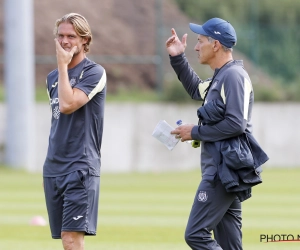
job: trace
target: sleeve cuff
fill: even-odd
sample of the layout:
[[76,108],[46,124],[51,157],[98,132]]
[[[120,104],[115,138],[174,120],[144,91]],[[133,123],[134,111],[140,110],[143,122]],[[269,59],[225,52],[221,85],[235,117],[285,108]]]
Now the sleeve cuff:
[[201,126],[197,126],[197,125],[193,127],[191,132],[191,136],[193,140],[200,140],[201,142],[200,130]]
[[176,63],[177,61],[181,61],[184,57],[185,59],[185,53],[184,53],[174,56],[169,55],[170,61],[172,64],[173,62]]

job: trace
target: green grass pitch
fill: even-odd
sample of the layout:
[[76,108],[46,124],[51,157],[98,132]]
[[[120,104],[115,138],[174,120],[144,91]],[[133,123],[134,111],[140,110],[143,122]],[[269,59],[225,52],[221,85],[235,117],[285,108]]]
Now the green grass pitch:
[[[185,172],[111,174],[103,173],[101,177],[101,185],[98,230],[96,237],[86,237],[86,250],[102,249],[113,250],[180,250],[189,249],[183,238],[185,227],[195,192],[201,177],[200,170]],[[264,168],[263,176],[264,183],[253,188],[253,197],[243,203],[243,238],[244,250],[287,250],[300,249],[300,242],[286,242],[270,243],[260,242],[260,234],[291,234],[295,236],[300,235],[300,186],[299,182],[300,168],[290,169],[278,169]],[[24,171],[8,169],[0,166],[0,250],[7,250],[15,249],[22,250],[47,250],[62,249],[61,240],[51,240],[49,226],[30,226],[29,222],[33,216],[40,215],[47,219],[47,215],[45,206],[41,174],[31,174]]]

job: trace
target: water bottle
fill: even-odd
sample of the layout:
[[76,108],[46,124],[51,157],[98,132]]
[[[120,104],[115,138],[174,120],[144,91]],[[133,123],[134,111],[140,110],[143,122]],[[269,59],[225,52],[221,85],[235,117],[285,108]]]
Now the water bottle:
[[[189,141],[184,141],[187,143],[192,145],[192,147],[196,148],[200,147],[200,141],[196,140],[187,140]],[[185,124],[181,121],[183,120],[179,120],[176,122],[177,126],[180,126]]]
[[[177,126],[180,126],[185,124],[181,121],[183,120],[179,120],[176,122]],[[192,142],[192,140],[189,140],[185,141],[186,143],[191,144]]]

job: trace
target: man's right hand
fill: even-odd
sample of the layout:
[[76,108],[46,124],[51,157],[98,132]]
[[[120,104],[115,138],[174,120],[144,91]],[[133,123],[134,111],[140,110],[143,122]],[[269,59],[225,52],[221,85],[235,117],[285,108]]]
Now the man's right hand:
[[184,52],[187,45],[186,41],[187,39],[187,34],[184,34],[181,41],[179,39],[176,33],[174,28],[171,29],[172,35],[166,42],[166,48],[170,56],[176,56],[183,53]]
[[71,61],[75,52],[76,52],[77,48],[77,46],[74,46],[69,53],[68,51],[67,51],[63,49],[59,42],[58,42],[57,38],[55,38],[56,52],[57,61],[58,67],[61,66],[67,66]]

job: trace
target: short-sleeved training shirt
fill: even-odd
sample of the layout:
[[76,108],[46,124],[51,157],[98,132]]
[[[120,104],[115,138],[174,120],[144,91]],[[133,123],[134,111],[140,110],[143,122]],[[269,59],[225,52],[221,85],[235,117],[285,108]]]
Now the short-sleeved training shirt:
[[45,162],[43,168],[43,177],[53,177],[65,175],[74,171],[81,170],[89,171],[90,175],[100,176],[101,156],[101,148],[103,128],[104,111],[104,107],[106,95],[106,73],[103,67],[86,58],[73,68],[68,70],[69,80],[72,88],[77,88],[81,90],[88,96],[89,100],[86,104],[71,114],[66,114],[60,113],[59,107],[58,86],[58,69],[52,71],[47,77],[47,90],[49,98],[52,115],[48,150]]

